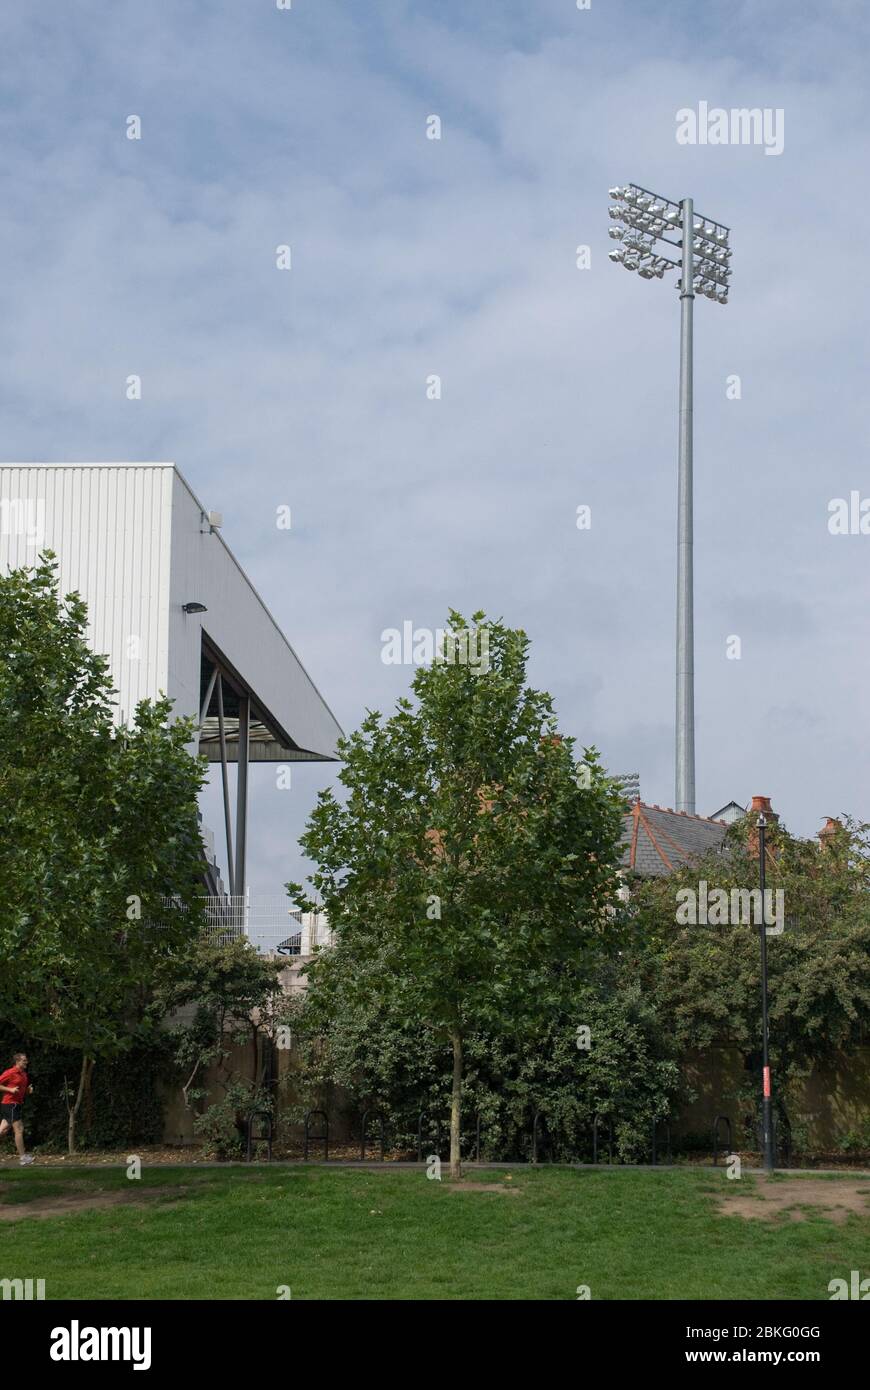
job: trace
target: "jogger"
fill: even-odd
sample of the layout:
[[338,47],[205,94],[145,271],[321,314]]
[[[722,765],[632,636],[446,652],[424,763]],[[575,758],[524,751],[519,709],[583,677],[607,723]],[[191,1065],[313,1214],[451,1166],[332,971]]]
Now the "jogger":
[[34,1159],[25,1152],[23,1121],[23,1108],[25,1097],[33,1091],[27,1072],[28,1059],[24,1052],[14,1054],[12,1067],[0,1074],[0,1138],[4,1137],[7,1131],[11,1129],[21,1165],[32,1163]]

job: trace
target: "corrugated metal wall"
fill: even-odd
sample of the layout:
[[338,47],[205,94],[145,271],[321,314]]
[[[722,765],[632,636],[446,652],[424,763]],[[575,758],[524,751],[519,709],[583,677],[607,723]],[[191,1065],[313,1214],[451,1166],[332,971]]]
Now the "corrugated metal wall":
[[173,468],[169,465],[20,465],[0,466],[0,571],[32,565],[41,550],[52,549],[59,556],[61,592],[78,590],[88,605],[91,643],[96,651],[110,655],[112,679],[118,693],[118,719],[131,717],[137,701],[167,688],[169,591]]

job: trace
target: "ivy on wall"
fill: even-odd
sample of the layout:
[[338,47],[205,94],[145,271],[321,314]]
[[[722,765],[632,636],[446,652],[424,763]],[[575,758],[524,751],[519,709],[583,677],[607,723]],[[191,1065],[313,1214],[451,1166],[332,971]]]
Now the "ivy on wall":
[[[80,1148],[126,1148],[136,1144],[160,1144],[163,1134],[163,1108],[156,1087],[171,1065],[169,1041],[162,1038],[147,1046],[137,1046],[111,1062],[98,1062],[93,1071],[90,1091],[84,1100],[80,1122]],[[26,1050],[29,1060],[29,1072],[35,1092],[26,1101],[24,1116],[27,1148],[67,1150],[66,1081],[74,1097],[81,1063],[80,1053],[31,1043],[0,1026],[0,1070],[11,1064],[13,1051]]]

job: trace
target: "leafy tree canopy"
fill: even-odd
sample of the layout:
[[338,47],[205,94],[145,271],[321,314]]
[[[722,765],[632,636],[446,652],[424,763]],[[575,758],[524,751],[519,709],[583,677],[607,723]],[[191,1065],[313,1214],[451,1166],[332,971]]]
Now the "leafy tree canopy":
[[[411,699],[403,698],[390,718],[369,712],[360,729],[342,744],[344,800],[324,791],[300,843],[317,867],[310,880],[334,934],[335,945],[316,960],[309,975],[312,996],[338,989],[348,1001],[372,991],[451,1043],[453,1054],[451,1163],[458,1172],[463,1040],[472,1032],[533,1031],[534,1021],[552,1005],[553,992],[580,976],[589,959],[612,937],[622,799],[591,748],[576,765],[572,740],[559,735],[551,697],[526,685],[528,640],[525,634],[475,613],[471,625],[453,611],[446,632],[455,652],[487,650],[487,661],[438,660],[414,674]],[[288,889],[310,909],[299,884]]]
[[56,560],[49,552],[33,567],[0,576],[0,948],[3,956],[3,1014],[23,1035],[79,1050],[88,1061],[120,1051],[149,1026],[144,1007],[151,991],[199,928],[200,856],[197,798],[205,770],[187,749],[193,731],[187,721],[172,721],[170,701],[141,702],[130,725],[117,728],[107,661],[88,645],[86,606],[78,595],[59,596]]

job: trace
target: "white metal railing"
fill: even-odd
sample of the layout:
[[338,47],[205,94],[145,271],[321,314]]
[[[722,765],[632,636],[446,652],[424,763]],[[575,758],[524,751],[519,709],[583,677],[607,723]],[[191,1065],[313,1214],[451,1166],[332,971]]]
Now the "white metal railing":
[[324,913],[306,913],[290,908],[287,897],[251,895],[249,890],[245,895],[232,895],[205,898],[206,937],[214,943],[229,942],[245,937],[264,955],[309,956],[315,948],[330,944],[331,937]]

